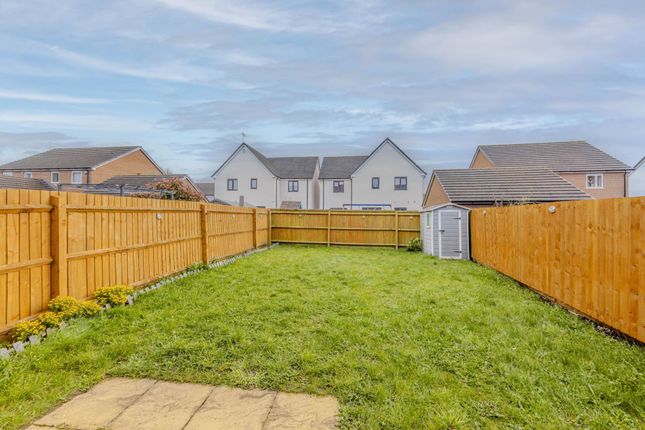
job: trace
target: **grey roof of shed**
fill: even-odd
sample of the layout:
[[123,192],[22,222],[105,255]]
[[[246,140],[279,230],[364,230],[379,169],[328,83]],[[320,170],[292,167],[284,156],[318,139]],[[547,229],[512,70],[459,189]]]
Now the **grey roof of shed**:
[[554,142],[492,145],[481,145],[477,148],[497,167],[546,167],[554,171],[562,172],[595,171],[624,171],[631,170],[631,167],[584,141],[568,141],[564,142]]
[[45,180],[41,179],[25,178],[20,178],[8,176],[0,175],[0,189],[18,189],[41,190],[52,191],[56,189],[49,183]]
[[486,168],[484,169],[457,169],[435,170],[433,175],[440,183],[451,202],[459,203],[478,202],[496,202],[500,201],[519,202],[523,201],[536,202],[588,199],[591,197],[554,172],[546,168]]
[[5,164],[0,166],[0,169],[9,169],[22,170],[31,169],[35,170],[42,169],[88,169],[96,167],[142,147],[136,146],[120,146],[118,147],[95,147],[73,148],[56,148]]
[[231,159],[242,147],[248,148],[269,171],[278,178],[285,179],[308,179],[313,178],[318,162],[318,157],[314,156],[306,157],[277,157],[269,158],[248,144],[243,142],[219,168],[213,173],[212,177],[216,176],[217,174]]
[[343,156],[325,157],[323,160],[319,177],[321,179],[341,179],[350,178],[353,173],[369,158],[369,154],[364,156]]

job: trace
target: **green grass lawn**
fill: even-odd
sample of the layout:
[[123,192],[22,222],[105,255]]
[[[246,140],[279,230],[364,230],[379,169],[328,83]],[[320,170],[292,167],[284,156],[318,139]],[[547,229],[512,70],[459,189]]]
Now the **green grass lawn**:
[[589,324],[559,308],[543,303],[535,294],[491,270],[466,261],[444,261],[420,254],[380,249],[281,246],[222,268],[195,275],[141,297],[135,306],[115,309],[97,318],[77,321],[45,342],[14,359],[0,363],[0,428],[18,428],[38,417],[80,390],[85,390],[105,377],[116,375],[332,395],[341,401],[341,428],[389,429],[510,428],[514,429],[615,428],[643,428],[645,421],[645,348],[602,335]]

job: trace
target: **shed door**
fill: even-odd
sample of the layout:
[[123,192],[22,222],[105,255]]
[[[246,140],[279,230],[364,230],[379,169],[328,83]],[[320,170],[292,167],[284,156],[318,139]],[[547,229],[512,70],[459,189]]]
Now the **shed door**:
[[454,258],[459,259],[462,255],[462,240],[461,231],[462,225],[461,212],[457,210],[443,210],[439,212],[439,224],[438,228],[439,232],[439,258]]

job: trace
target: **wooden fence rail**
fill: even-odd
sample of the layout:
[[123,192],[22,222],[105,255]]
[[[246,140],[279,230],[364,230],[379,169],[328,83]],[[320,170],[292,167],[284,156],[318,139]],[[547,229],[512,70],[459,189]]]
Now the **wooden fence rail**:
[[400,246],[406,246],[411,239],[420,237],[420,221],[419,212],[407,211],[348,211],[294,210],[271,210],[271,238],[272,242],[291,243],[305,243],[335,245],[392,246],[396,248]]
[[243,208],[211,204],[73,193],[19,190],[0,190],[0,333],[19,321],[43,311],[51,298],[60,295],[67,295],[82,299],[92,297],[98,288],[116,284],[141,285],[182,270],[194,263],[207,262],[266,245],[269,241],[268,209]]
[[472,258],[511,277],[560,303],[645,343],[645,238],[642,231],[645,226],[645,197],[633,198],[594,200],[473,210],[471,214],[471,236]]

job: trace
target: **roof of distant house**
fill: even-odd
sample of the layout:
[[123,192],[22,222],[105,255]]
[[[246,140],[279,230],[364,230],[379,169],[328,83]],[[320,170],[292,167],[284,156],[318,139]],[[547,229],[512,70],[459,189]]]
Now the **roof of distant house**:
[[110,178],[102,183],[105,185],[125,185],[137,187],[143,187],[164,180],[176,178],[182,179],[186,179],[192,183],[189,176],[185,174],[169,174],[167,175],[118,175]]
[[22,178],[0,175],[0,188],[5,189],[18,189],[41,190],[53,191],[55,189],[50,183],[45,180],[41,179],[27,178]]
[[136,150],[142,150],[141,146],[121,146],[117,147],[95,147],[73,148],[56,148],[5,164],[0,166],[0,169],[27,170],[50,169],[89,169],[97,167]]
[[539,202],[586,199],[591,197],[554,172],[546,168],[532,168],[500,168],[435,170],[432,177],[437,179],[451,202],[460,203],[513,202]]
[[242,147],[248,148],[271,173],[277,177],[283,179],[306,179],[313,178],[318,162],[318,157],[314,156],[302,157],[275,157],[269,158],[248,144],[243,143],[231,155],[214,173],[212,176],[215,176]]
[[209,196],[207,195],[213,196],[214,194],[215,186],[214,182],[198,182],[194,184],[200,189],[203,194]]
[[343,156],[325,157],[323,160],[319,177],[322,179],[341,179],[350,178],[353,173],[369,158],[369,154],[364,156]]
[[565,142],[551,142],[535,143],[488,145],[481,145],[477,148],[497,167],[545,167],[557,172],[608,171],[616,170],[621,171],[631,170],[631,167],[584,141],[567,141]]

